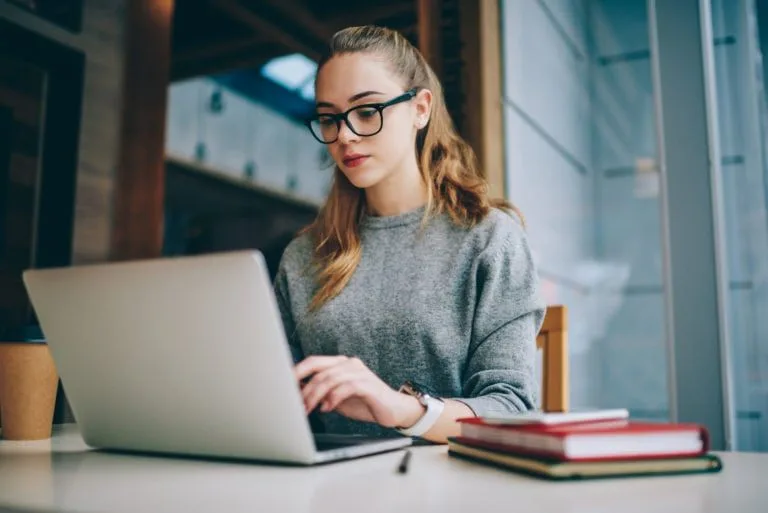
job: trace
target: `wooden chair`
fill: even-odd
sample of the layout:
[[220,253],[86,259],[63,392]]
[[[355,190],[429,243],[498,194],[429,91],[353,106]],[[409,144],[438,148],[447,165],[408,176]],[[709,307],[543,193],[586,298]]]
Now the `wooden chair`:
[[564,305],[554,305],[548,307],[542,327],[537,337],[537,348],[543,350],[543,370],[542,375],[543,387],[541,407],[544,412],[564,412],[569,410],[569,377],[568,354],[567,309]]

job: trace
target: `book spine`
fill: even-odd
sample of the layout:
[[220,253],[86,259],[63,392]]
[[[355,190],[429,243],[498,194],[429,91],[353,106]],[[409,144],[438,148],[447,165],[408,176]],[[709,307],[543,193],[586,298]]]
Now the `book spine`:
[[485,426],[474,424],[463,424],[461,432],[462,436],[466,438],[484,441],[505,446],[512,448],[522,448],[555,455],[565,456],[565,450],[563,440],[555,437],[541,435],[524,431],[511,429],[497,429]]

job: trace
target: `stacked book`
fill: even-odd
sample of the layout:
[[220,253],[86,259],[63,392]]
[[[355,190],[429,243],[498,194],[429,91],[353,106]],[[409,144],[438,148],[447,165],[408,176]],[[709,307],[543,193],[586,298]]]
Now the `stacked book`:
[[717,472],[723,467],[717,455],[709,453],[709,441],[707,428],[694,424],[631,421],[625,409],[561,413],[528,413],[506,417],[493,418],[483,417],[459,419],[461,429],[460,436],[449,439],[449,455],[489,464],[548,479],[576,479]]

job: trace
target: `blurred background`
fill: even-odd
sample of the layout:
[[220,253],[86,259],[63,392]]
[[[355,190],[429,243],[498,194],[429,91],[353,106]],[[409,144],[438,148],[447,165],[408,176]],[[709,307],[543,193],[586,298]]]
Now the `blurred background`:
[[[422,50],[444,83],[447,104],[457,129],[476,149],[494,194],[506,196],[524,212],[548,303],[568,306],[572,407],[626,407],[637,418],[704,421],[731,449],[768,452],[768,164],[766,160],[766,71],[762,55],[768,51],[768,0],[282,0],[0,0],[0,340],[24,340],[35,321],[19,277],[22,269],[139,258],[168,257],[245,248],[263,250],[272,274],[289,239],[314,218],[329,189],[332,167],[324,149],[301,122],[313,111],[316,61],[335,30],[351,25],[374,23],[397,29]],[[72,420],[62,392],[56,421]]]

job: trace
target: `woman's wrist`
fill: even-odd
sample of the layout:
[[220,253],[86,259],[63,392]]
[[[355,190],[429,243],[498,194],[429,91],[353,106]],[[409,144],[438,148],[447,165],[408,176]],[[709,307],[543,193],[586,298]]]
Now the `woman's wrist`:
[[394,416],[396,420],[395,425],[389,427],[404,428],[409,428],[415,424],[425,414],[426,409],[419,401],[416,397],[395,391],[397,395],[397,400],[394,406]]

